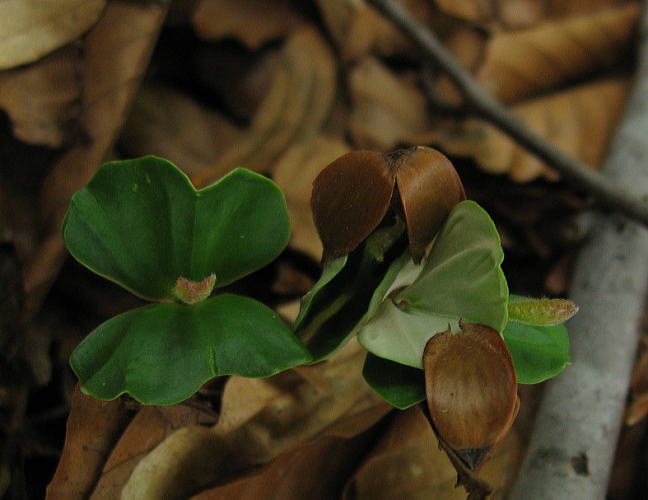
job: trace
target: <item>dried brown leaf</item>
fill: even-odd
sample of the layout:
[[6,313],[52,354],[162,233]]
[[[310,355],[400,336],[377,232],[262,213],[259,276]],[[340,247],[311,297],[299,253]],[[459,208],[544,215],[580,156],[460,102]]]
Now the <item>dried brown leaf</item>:
[[641,8],[636,2],[622,7],[571,17],[527,30],[494,34],[486,48],[484,61],[476,71],[476,79],[503,102],[512,102],[556,88],[560,85],[588,75],[599,69],[608,67],[622,59],[630,47]]
[[[391,57],[397,55],[410,55],[417,50],[416,46],[390,21],[386,19],[374,8],[362,0],[318,0],[318,5],[323,18],[329,30],[337,45],[343,59],[349,61],[354,61],[370,54],[374,54],[386,57]],[[434,10],[430,2],[423,0],[400,0],[413,16],[429,27],[438,35],[444,37],[456,27],[457,23],[440,13]]]
[[319,259],[322,254],[322,245],[319,238],[312,218],[310,206],[310,196],[313,182],[322,169],[331,162],[349,151],[349,146],[340,138],[332,136],[322,135],[309,145],[297,144],[286,151],[280,158],[274,170],[274,179],[285,194],[288,208],[290,214],[292,231],[290,246],[308,254],[315,259]]
[[407,142],[408,138],[422,133],[428,126],[426,107],[426,98],[418,88],[393,73],[375,58],[366,57],[351,71],[349,84],[353,103],[353,109],[349,125],[353,141],[358,148],[383,151],[388,150],[403,142]]
[[92,491],[106,460],[123,429],[127,426],[132,414],[120,399],[107,402],[97,400],[81,393],[78,384],[72,396],[70,414],[68,418],[65,446],[55,474],[47,489],[47,500],[81,500],[87,498]]
[[[354,436],[324,436],[307,443],[283,454],[262,469],[260,473],[228,485],[204,491],[191,499],[198,500],[225,500],[235,498],[239,500],[256,500],[260,498],[268,500],[302,500],[338,498],[346,480],[360,458],[374,442],[375,432],[366,431]],[[385,413],[379,407],[368,411],[377,413],[379,418]],[[376,416],[371,416],[369,422],[377,420]]]
[[496,15],[495,4],[490,0],[433,0],[440,10],[454,16],[474,22],[486,22],[492,20]]
[[530,27],[546,20],[560,18],[585,13],[590,13],[614,6],[624,2],[626,0],[566,0],[550,1],[528,0],[434,0],[438,8],[446,14],[487,27],[493,27],[499,29],[518,29]]
[[25,274],[25,286],[28,296],[27,313],[34,314],[63,262],[64,249],[60,231],[60,225],[71,196],[76,190],[86,184],[105,159],[123,123],[128,107],[146,67],[155,40],[167,7],[154,3],[135,3],[123,0],[113,0],[108,5],[99,21],[83,40],[81,70],[83,81],[79,127],[83,132],[77,143],[58,160],[45,180],[40,201],[43,223],[39,247],[27,260]]
[[279,55],[276,69],[271,87],[260,106],[249,128],[241,138],[224,151],[209,175],[201,176],[195,179],[196,184],[204,185],[217,178],[235,167],[243,167],[257,171],[271,171],[282,154],[294,144],[309,144],[316,139],[330,111],[335,93],[335,77],[336,67],[331,53],[323,38],[311,27],[298,30],[290,38]]
[[275,0],[270,2],[265,0],[201,0],[193,16],[193,24],[199,36],[211,40],[229,37],[234,37],[240,40],[250,49],[257,49],[267,42],[287,36],[305,22],[289,0]]
[[213,424],[216,419],[216,414],[197,404],[192,404],[193,399],[185,403],[168,407],[160,407],[146,406],[141,409],[122,434],[104,465],[101,476],[97,482],[90,499],[95,500],[108,500],[119,497],[122,487],[128,480],[140,460],[177,429],[184,429],[190,426]]
[[[519,103],[511,108],[514,114],[534,131],[550,141],[564,152],[595,168],[600,165],[608,142],[621,114],[629,82],[625,79],[608,79],[578,86],[560,93]],[[484,170],[494,173],[508,173],[513,180],[520,182],[528,182],[540,176],[553,180],[557,179],[557,174],[516,144],[504,134],[486,122],[470,119],[454,128],[446,124],[427,137],[410,138],[423,142],[436,142],[449,154],[472,156]]]
[[32,62],[60,47],[78,38],[96,22],[106,4],[106,0],[3,0],[0,22],[0,69],[5,69]]
[[[432,498],[440,500],[465,500],[466,494],[462,489],[456,488],[456,472],[447,456],[439,449],[438,442],[427,420],[418,405],[397,415],[389,429],[375,448],[347,484],[343,496],[343,500],[391,500],[395,498],[406,498],[410,500],[426,500]],[[478,477],[488,482],[495,491],[492,500],[504,498],[515,476],[515,471],[522,452],[517,434],[511,432],[489,462],[484,465]]]
[[160,85],[147,85],[140,89],[135,99],[128,119],[123,129],[120,144],[121,150],[129,156],[136,157],[152,154],[168,159],[174,163],[192,178],[208,174],[218,158],[227,147],[238,139],[241,133],[240,129],[224,116],[203,106],[188,96],[174,89]]
[[394,27],[392,23],[385,19],[374,9],[367,5],[364,1],[342,0],[319,0],[318,5],[327,26],[338,46],[343,58],[347,60],[355,60],[375,50],[382,55],[392,55],[412,47],[411,43]]
[[35,64],[0,72],[0,107],[9,115],[15,137],[27,143],[47,145],[52,148],[59,147],[70,137],[79,114],[79,100],[81,92],[78,63],[78,46],[72,45],[50,54]]

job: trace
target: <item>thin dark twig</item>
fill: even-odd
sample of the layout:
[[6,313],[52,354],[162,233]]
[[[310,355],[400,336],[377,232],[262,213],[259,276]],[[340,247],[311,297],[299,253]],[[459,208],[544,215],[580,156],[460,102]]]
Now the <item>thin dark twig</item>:
[[393,0],[367,0],[414,41],[434,63],[444,71],[462,94],[467,104],[473,107],[476,115],[491,123],[513,139],[521,146],[541,160],[558,171],[572,184],[589,192],[602,204],[619,211],[628,217],[648,226],[648,204],[627,190],[622,188],[583,163],[567,155],[527,127],[500,103],[485,91],[442,44],[432,32],[409,13],[404,7]]

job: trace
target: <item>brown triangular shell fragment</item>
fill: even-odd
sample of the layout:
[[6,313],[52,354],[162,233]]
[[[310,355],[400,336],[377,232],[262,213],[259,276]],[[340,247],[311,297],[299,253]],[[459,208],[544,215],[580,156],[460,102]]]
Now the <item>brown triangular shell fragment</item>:
[[311,205],[314,221],[324,248],[324,260],[329,260],[345,255],[353,250],[377,228],[389,208],[395,181],[394,174],[383,154],[370,151],[355,151],[342,156],[327,166],[314,181]]
[[410,249],[413,259],[417,264],[423,258],[427,246],[441,228],[449,213],[455,205],[466,198],[465,191],[458,175],[451,162],[439,151],[426,147],[419,146],[406,150],[400,150],[387,155],[394,165],[398,195],[394,200],[398,199],[400,206],[395,207],[401,214],[406,224]]
[[437,334],[426,343],[423,359],[427,404],[437,435],[473,470],[477,470],[508,432],[516,416],[519,404],[515,374],[510,354],[500,334],[496,331],[483,325],[460,322],[461,332],[454,334],[448,331]]

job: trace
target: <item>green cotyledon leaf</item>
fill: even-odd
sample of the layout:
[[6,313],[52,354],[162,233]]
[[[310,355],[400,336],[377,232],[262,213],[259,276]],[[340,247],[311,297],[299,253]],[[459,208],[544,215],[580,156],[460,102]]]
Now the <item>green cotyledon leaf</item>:
[[236,169],[211,186],[196,191],[186,175],[171,163],[160,158],[149,156],[144,158],[109,163],[103,166],[86,187],[78,191],[73,197],[63,225],[63,236],[68,250],[80,262],[94,272],[121,285],[137,295],[152,300],[177,300],[177,281],[182,278],[191,284],[208,281],[217,287],[223,286],[264,266],[277,257],[287,244],[290,230],[289,220],[284,197],[276,185],[267,178],[243,169]]
[[101,324],[82,341],[72,354],[70,363],[81,383],[83,391],[99,399],[109,400],[125,393],[145,404],[167,405],[176,403],[190,397],[207,380],[219,375],[237,375],[247,377],[266,377],[295,366],[309,362],[311,358],[308,352],[271,309],[250,298],[229,294],[222,294],[193,305],[170,303],[151,304],[119,315]]
[[[359,331],[359,342],[369,351],[379,357],[416,368],[421,368],[425,343],[435,334],[447,330],[449,324],[453,332],[459,331],[459,321],[482,324],[502,332],[507,323],[508,288],[501,267],[503,255],[499,236],[491,219],[481,207],[472,201],[462,201],[454,207],[433,246],[419,274],[410,284],[392,292],[379,306],[376,313]],[[402,272],[409,272],[409,266],[405,266]]]

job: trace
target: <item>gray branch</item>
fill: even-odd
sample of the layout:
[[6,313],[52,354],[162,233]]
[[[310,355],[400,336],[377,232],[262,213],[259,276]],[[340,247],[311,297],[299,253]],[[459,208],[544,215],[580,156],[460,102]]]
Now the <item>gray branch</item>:
[[[552,499],[589,500],[604,499],[624,411],[630,375],[639,339],[638,334],[648,281],[648,231],[634,223],[612,216],[598,215],[590,238],[580,253],[570,297],[581,306],[580,311],[568,325],[572,344],[572,364],[560,376],[548,383],[538,414],[527,454],[510,498],[514,500],[536,500]],[[648,196],[648,14],[645,8],[641,24],[640,60],[634,88],[604,166],[604,175],[630,190],[637,196]]]

